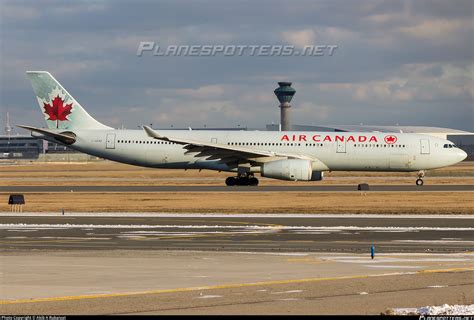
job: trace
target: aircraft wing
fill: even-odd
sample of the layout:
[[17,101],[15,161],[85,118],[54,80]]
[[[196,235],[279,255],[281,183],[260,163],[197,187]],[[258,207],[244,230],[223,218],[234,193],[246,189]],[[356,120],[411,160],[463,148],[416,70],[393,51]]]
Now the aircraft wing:
[[281,159],[298,159],[315,160],[308,156],[300,154],[293,154],[283,153],[265,150],[261,150],[239,146],[233,146],[207,142],[197,141],[166,136],[159,134],[158,132],[147,126],[143,126],[144,129],[148,136],[159,140],[171,142],[182,145],[188,150],[185,154],[190,154],[195,153],[194,157],[206,157],[206,160],[217,160],[230,166],[234,165],[236,166],[241,163],[261,163]]

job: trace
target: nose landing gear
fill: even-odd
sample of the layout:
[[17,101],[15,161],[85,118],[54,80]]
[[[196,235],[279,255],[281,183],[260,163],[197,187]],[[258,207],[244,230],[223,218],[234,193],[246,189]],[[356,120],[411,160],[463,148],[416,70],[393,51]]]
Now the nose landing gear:
[[236,186],[234,185],[243,186],[257,186],[259,182],[257,178],[255,178],[253,174],[245,174],[243,175],[239,175],[236,177],[228,177],[225,181],[226,185],[229,186]]
[[420,170],[417,175],[418,175],[418,179],[416,181],[416,185],[420,186],[424,185],[422,184],[424,183],[422,178],[426,175],[425,174],[424,170]]

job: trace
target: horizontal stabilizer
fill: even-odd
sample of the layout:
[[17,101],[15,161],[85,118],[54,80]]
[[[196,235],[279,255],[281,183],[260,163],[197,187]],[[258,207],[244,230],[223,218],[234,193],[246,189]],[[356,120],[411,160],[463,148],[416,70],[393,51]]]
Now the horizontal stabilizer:
[[52,137],[61,142],[68,145],[72,144],[76,141],[76,137],[74,133],[69,131],[61,132],[60,133],[51,131],[46,129],[38,128],[29,126],[21,125],[17,125],[18,127],[42,134],[46,136]]

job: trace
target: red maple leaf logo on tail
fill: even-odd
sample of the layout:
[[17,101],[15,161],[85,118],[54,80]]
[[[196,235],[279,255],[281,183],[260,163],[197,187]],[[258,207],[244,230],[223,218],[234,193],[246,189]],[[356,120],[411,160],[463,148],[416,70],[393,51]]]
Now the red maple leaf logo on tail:
[[59,121],[61,121],[70,120],[66,118],[71,112],[72,107],[72,103],[64,105],[64,100],[60,99],[59,95],[53,99],[52,102],[52,106],[48,103],[44,103],[44,108],[45,112],[49,117],[47,120],[57,121],[57,127],[58,129],[58,125]]

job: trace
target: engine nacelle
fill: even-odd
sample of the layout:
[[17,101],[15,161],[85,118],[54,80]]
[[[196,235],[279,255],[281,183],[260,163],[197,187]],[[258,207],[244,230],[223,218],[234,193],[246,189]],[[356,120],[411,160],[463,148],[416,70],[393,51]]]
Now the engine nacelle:
[[317,181],[322,180],[324,174],[320,171],[312,171],[312,161],[308,160],[300,159],[288,159],[286,160],[279,160],[268,162],[263,164],[261,168],[261,176],[275,179],[296,181],[298,180],[303,181]]
[[312,171],[311,181],[319,181],[323,180],[323,177],[324,175],[322,171]]

